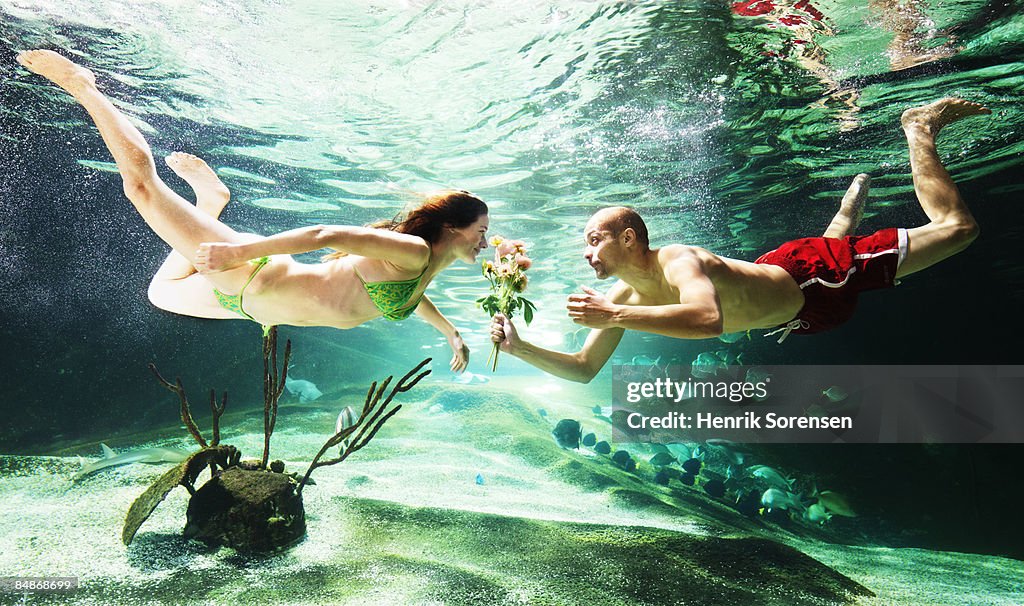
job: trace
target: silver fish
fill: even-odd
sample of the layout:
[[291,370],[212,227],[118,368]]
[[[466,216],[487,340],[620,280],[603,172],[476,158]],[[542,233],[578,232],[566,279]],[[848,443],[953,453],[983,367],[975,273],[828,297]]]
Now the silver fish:
[[837,515],[845,517],[857,517],[857,515],[843,495],[829,490],[825,490],[817,494],[818,502],[831,513]]
[[810,505],[804,515],[805,519],[809,522],[823,524],[831,519],[832,515],[819,502],[814,504]]
[[[341,433],[343,430],[353,426],[358,419],[358,418],[354,410],[351,406],[346,406],[339,414],[336,421],[335,434]],[[342,453],[350,444],[351,440],[351,436],[343,441],[340,450]]]
[[785,491],[790,491],[795,480],[786,477],[773,468],[763,465],[756,465],[748,469],[751,476],[762,479],[770,486]]
[[832,386],[822,391],[822,395],[829,399],[832,403],[843,401],[848,397],[848,393],[842,388],[838,386]]
[[762,494],[761,503],[770,510],[777,509],[787,510],[792,509],[803,511],[805,508],[797,496],[791,493],[774,488],[769,488]]

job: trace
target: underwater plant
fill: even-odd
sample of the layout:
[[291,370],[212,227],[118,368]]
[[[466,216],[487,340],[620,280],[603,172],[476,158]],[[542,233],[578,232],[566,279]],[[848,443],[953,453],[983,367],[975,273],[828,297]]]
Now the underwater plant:
[[[361,414],[350,424],[340,429],[326,441],[301,478],[295,473],[285,473],[283,461],[269,461],[271,436],[276,425],[279,399],[283,393],[291,351],[290,340],[286,344],[282,369],[277,365],[277,327],[272,327],[263,338],[264,386],[264,449],[260,460],[241,460],[241,452],[234,446],[220,444],[220,419],[227,405],[226,391],[218,405],[214,390],[210,396],[213,438],[208,444],[192,417],[191,408],[180,378],[173,384],[162,377],[152,363],[148,366],[161,384],[179,397],[181,420],[201,448],[154,482],[130,507],[122,532],[122,542],[129,546],[138,530],[172,489],[180,485],[190,493],[184,536],[212,545],[226,545],[239,551],[260,552],[287,547],[301,540],[307,534],[301,490],[312,482],[311,475],[316,468],[337,464],[366,445],[402,405],[391,407],[395,395],[409,390],[432,371],[419,372],[431,359],[425,359],[398,381],[383,401],[383,397],[394,376],[387,377],[380,385],[375,381],[370,385]],[[343,443],[339,457],[321,461],[326,450]],[[205,468],[210,469],[210,478],[197,490],[194,483]]]

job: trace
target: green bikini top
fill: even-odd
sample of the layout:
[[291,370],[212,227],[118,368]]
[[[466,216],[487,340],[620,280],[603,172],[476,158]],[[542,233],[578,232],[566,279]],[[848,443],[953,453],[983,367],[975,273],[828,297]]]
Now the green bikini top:
[[423,292],[415,301],[409,303],[412,296],[419,286],[427,267],[424,267],[423,271],[417,276],[408,280],[390,281],[366,282],[356,269],[355,272],[373,303],[385,319],[392,321],[404,320],[413,314],[423,296]]

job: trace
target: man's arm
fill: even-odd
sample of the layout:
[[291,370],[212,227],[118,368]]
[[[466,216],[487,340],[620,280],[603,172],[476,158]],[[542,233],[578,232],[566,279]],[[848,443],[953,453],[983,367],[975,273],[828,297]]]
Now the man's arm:
[[[506,351],[543,371],[561,378],[582,383],[589,383],[604,366],[622,339],[625,330],[618,328],[610,328],[591,331],[581,350],[575,353],[564,353],[546,349],[520,339],[512,322],[499,313],[492,321],[491,329],[492,341],[501,344],[502,351]],[[620,282],[609,291],[608,296],[614,301],[624,301],[628,296],[627,286]]]
[[716,289],[696,257],[689,256],[673,260],[665,267],[665,276],[670,285],[678,289],[680,302],[676,304],[648,306],[618,304],[587,287],[583,295],[570,295],[569,314],[578,324],[598,329],[617,328],[635,330],[684,339],[701,339],[719,336],[722,332],[723,321],[720,302]]

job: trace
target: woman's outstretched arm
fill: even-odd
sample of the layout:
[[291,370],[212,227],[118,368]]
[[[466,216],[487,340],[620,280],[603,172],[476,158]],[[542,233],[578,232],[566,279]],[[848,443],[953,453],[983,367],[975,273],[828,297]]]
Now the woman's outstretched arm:
[[450,363],[450,367],[453,372],[460,373],[467,368],[469,357],[469,348],[465,344],[460,334],[453,324],[442,314],[428,297],[423,296],[416,310],[417,315],[429,323],[445,336],[453,352],[453,356]]
[[422,269],[429,260],[430,246],[421,238],[384,229],[334,225],[318,225],[291,230],[242,244],[234,244],[222,242],[208,242],[200,244],[196,254],[196,268],[203,273],[222,271],[237,267],[252,259],[279,254],[297,254],[329,248],[355,255],[373,258],[385,258],[399,266],[411,269]]

